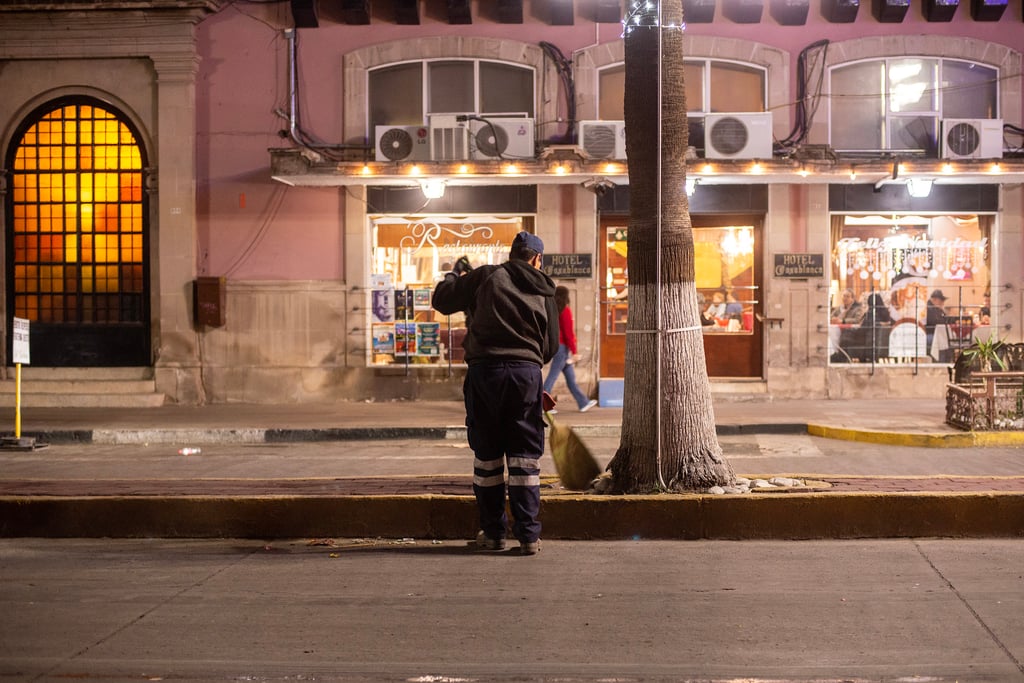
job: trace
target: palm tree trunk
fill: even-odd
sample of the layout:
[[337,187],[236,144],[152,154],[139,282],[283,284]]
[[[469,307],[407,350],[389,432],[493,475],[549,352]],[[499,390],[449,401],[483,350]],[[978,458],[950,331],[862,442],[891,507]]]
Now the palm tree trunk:
[[632,16],[640,24],[627,23],[625,39],[625,121],[631,209],[628,227],[629,314],[626,346],[624,410],[620,446],[609,465],[613,491],[634,493],[665,489],[670,491],[697,490],[734,483],[732,467],[724,460],[717,438],[696,293],[693,236],[685,187],[688,134],[683,69],[681,0],[661,0],[660,18],[657,4],[631,3]]

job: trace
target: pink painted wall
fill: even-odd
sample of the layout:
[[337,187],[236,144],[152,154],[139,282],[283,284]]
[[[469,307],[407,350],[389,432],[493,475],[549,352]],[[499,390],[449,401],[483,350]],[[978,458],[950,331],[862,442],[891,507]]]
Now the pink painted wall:
[[[234,3],[196,27],[201,60],[197,82],[198,262],[199,274],[224,275],[238,280],[344,279],[343,236],[346,195],[344,188],[285,188],[269,178],[269,148],[290,145],[278,135],[288,122],[274,112],[288,110],[287,45],[281,30],[291,26],[290,2],[267,5]],[[575,26],[549,26],[543,16],[535,18],[530,0],[526,0],[523,25],[500,24],[481,15],[475,1],[473,25],[449,26],[444,16],[431,16],[426,10],[444,6],[440,3],[421,3],[421,26],[397,26],[388,15],[375,16],[370,26],[348,26],[322,8],[319,28],[299,30],[299,106],[301,127],[324,143],[355,142],[342,140],[343,56],[352,50],[387,41],[442,35],[492,36],[536,44],[544,40],[558,46],[567,57],[585,47],[620,40],[621,26],[588,22],[578,1]],[[819,0],[813,0],[808,20],[804,26],[779,26],[771,17],[767,6],[759,24],[735,24],[718,14],[713,24],[689,24],[687,31],[695,35],[718,36],[761,42],[790,52],[794,73],[800,49],[824,37],[834,42],[871,36],[918,34],[957,36],[993,41],[1024,52],[1024,25],[1020,0],[1013,0],[999,22],[974,22],[964,0],[950,23],[929,23],[923,18],[920,0],[915,0],[903,23],[882,25],[873,18],[868,0],[863,0],[856,22],[832,25],[821,16]],[[570,207],[562,206],[563,239],[569,239]],[[385,2],[380,11],[390,13],[391,4]]]

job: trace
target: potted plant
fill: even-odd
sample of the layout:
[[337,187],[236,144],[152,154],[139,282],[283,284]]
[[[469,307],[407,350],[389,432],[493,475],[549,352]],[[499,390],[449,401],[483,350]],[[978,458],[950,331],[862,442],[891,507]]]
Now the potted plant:
[[961,352],[971,365],[978,364],[982,372],[990,372],[995,365],[1001,370],[1005,370],[1007,366],[999,352],[1004,342],[991,335],[988,340],[976,340]]

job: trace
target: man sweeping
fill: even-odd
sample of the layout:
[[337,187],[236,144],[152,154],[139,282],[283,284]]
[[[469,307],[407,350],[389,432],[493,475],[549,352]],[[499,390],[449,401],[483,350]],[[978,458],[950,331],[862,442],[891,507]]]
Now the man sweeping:
[[507,263],[471,268],[462,258],[435,288],[431,305],[444,315],[465,311],[468,330],[463,345],[468,370],[463,386],[469,444],[475,454],[473,486],[480,516],[480,529],[475,542],[480,549],[504,550],[507,521],[505,511],[506,487],[504,473],[506,459],[508,466],[508,499],[513,518],[512,531],[524,555],[536,554],[540,548],[540,471],[538,461],[544,451],[543,392],[542,368],[559,348],[558,315],[554,302],[555,284],[540,270],[544,246],[540,237],[524,231],[515,235]]

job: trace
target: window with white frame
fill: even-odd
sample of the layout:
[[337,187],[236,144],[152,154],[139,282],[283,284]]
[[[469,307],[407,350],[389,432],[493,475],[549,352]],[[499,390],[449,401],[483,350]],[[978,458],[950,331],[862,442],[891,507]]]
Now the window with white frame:
[[[766,112],[767,72],[764,67],[739,62],[713,59],[687,59],[684,63],[684,76],[688,115],[690,144],[700,148],[704,139],[704,115],[710,113]],[[623,63],[601,69],[598,76],[598,117],[603,120],[622,120],[624,115],[625,67]]]
[[429,115],[444,113],[516,114],[531,118],[535,117],[535,73],[533,68],[497,61],[477,59],[442,59],[438,60],[419,60],[388,65],[372,69],[368,73],[368,121],[370,130],[379,125],[423,125]]
[[941,119],[998,119],[999,99],[999,73],[997,69],[975,62],[931,57],[899,57],[863,61],[835,66],[830,71],[830,144],[836,151],[914,151],[937,157],[937,142]]
[[[692,116],[708,113],[731,112],[765,112],[767,75],[766,68],[738,62],[708,59],[699,60],[687,59],[684,63],[684,75],[688,113]],[[599,101],[599,118],[605,120],[622,120],[623,108],[625,82],[625,64],[618,64],[601,70],[598,77]]]

